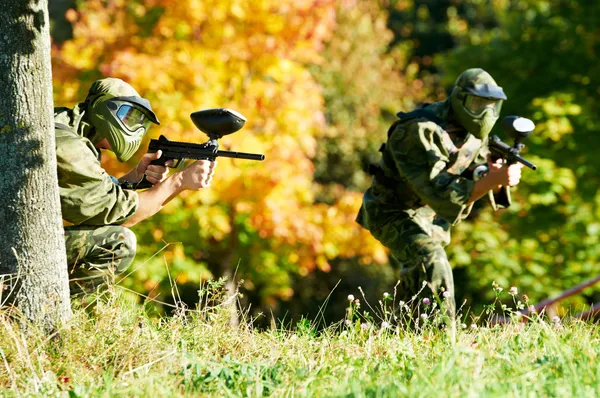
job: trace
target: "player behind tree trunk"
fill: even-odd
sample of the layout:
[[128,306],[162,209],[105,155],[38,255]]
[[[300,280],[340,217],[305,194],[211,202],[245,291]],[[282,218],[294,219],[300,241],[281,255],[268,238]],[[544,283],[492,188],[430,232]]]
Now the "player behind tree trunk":
[[[209,187],[215,162],[207,160],[198,160],[167,178],[167,168],[173,162],[162,165],[150,164],[161,157],[161,151],[145,154],[135,168],[118,179],[109,175],[100,165],[101,149],[113,151],[119,161],[125,162],[137,151],[149,127],[159,122],[148,101],[140,96],[135,89],[121,79],[107,78],[93,83],[84,102],[78,104],[73,109],[61,107],[55,109],[55,129],[59,190],[63,220],[70,226],[65,226],[65,237],[70,277],[71,295],[93,290],[114,276],[123,273],[133,261],[136,251],[136,237],[128,227],[155,214],[169,201],[184,190],[197,190]],[[152,184],[151,188],[140,192],[124,188],[140,181],[144,176]]]

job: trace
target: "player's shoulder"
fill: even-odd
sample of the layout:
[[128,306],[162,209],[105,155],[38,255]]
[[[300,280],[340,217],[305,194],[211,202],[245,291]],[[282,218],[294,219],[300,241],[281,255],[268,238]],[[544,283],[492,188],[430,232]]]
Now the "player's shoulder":
[[98,161],[98,152],[94,147],[90,140],[77,134],[73,130],[55,127],[56,154],[57,160],[61,163],[80,163],[83,161],[94,163]]

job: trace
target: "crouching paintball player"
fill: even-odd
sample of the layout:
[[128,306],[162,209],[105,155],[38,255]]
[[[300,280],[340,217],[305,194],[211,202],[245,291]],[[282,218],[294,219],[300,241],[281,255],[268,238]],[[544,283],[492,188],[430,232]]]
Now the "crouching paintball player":
[[[402,265],[399,286],[400,299],[407,302],[423,288],[422,297],[434,295],[444,299],[450,315],[454,316],[455,308],[453,273],[444,249],[450,240],[450,228],[469,215],[475,201],[487,194],[494,209],[507,208],[511,202],[509,187],[517,185],[520,181],[522,163],[507,164],[501,159],[493,161],[489,155],[488,135],[498,119],[503,101],[507,99],[503,90],[488,73],[481,69],[468,69],[459,76],[447,101],[424,105],[409,113],[398,113],[399,119],[389,128],[387,143],[381,148],[382,158],[379,164],[370,168],[374,178],[372,185],[364,193],[362,206],[356,221],[373,234]],[[473,172],[478,166],[487,164],[487,174],[478,174]]]
[[[55,128],[59,191],[63,220],[70,225],[65,227],[65,238],[72,295],[92,291],[115,276],[124,272],[132,262],[136,253],[136,237],[128,227],[155,214],[167,203],[184,190],[198,190],[209,187],[216,162],[200,159],[168,177],[167,167],[172,165],[150,165],[152,161],[161,157],[161,151],[145,154],[134,169],[118,179],[109,175],[100,165],[101,150],[113,151],[120,162],[126,162],[138,149],[149,127],[159,122],[148,101],[140,96],[134,88],[120,79],[106,78],[93,83],[85,100],[72,109],[63,107],[55,108]],[[140,181],[144,176],[154,186],[141,192],[125,188]]]

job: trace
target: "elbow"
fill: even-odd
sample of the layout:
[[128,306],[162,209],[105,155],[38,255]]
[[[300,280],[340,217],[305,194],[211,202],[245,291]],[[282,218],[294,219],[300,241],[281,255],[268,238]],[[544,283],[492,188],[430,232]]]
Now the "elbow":
[[131,217],[131,218],[121,224],[124,227],[129,228],[137,224],[140,220],[136,219],[135,214]]
[[127,219],[123,222],[119,224],[122,225],[122,226],[128,228],[133,226],[143,219],[140,214],[139,209],[138,209]]
[[473,205],[473,202],[452,202],[446,201],[443,203],[434,203],[429,205],[433,210],[436,214],[439,217],[451,225],[455,225],[466,218],[469,215]]

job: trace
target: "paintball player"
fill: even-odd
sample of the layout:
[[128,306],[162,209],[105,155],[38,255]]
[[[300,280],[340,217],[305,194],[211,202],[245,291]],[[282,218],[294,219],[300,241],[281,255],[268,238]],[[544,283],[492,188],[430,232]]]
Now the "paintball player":
[[[155,214],[168,202],[184,190],[199,190],[210,186],[215,162],[204,160],[197,161],[167,178],[167,166],[151,165],[151,161],[160,158],[161,152],[145,154],[134,169],[118,179],[109,175],[100,165],[101,149],[113,151],[119,161],[125,162],[137,151],[149,127],[159,122],[148,101],[140,96],[129,84],[117,78],[106,78],[93,83],[84,102],[78,104],[72,109],[61,107],[54,109],[59,191],[63,221],[70,225],[65,227],[65,239],[72,295],[94,290],[109,279],[124,272],[134,259],[136,251],[136,237],[128,227]],[[125,188],[139,182],[144,175],[154,185],[149,189],[140,192]]]
[[[511,202],[509,187],[519,184],[522,164],[504,164],[501,159],[495,162],[489,159],[488,136],[499,116],[503,100],[507,99],[503,90],[486,71],[479,69],[468,69],[459,76],[447,101],[424,105],[409,113],[398,113],[399,119],[389,129],[387,142],[382,148],[382,161],[370,170],[374,177],[372,185],[364,193],[362,206],[356,221],[373,234],[402,265],[399,286],[400,299],[407,302],[422,289],[424,295],[434,294],[445,300],[450,315],[454,315],[455,307],[453,274],[444,249],[450,240],[450,228],[468,216],[475,201],[487,194],[494,209],[509,207]],[[488,175],[474,179],[474,167],[488,163]]]

